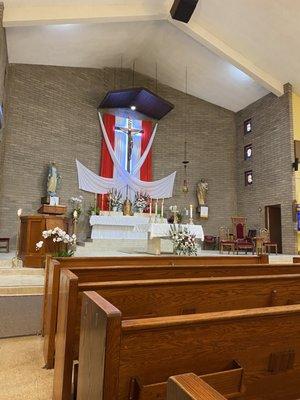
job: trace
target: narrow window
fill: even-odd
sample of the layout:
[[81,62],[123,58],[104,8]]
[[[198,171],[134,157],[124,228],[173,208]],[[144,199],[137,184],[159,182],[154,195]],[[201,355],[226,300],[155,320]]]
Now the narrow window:
[[244,133],[245,135],[251,133],[252,131],[252,123],[251,119],[252,118],[248,119],[245,121],[244,122]]
[[245,186],[247,186],[252,185],[253,181],[253,173],[251,169],[250,171],[246,171],[245,174]]
[[250,160],[252,157],[252,144],[248,144],[250,145],[246,145],[244,148],[244,160]]

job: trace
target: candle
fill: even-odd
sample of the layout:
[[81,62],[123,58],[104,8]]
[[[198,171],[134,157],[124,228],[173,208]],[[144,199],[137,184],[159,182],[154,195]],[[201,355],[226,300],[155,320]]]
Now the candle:
[[73,212],[73,216],[76,221],[78,217],[78,213],[77,210],[74,210]]
[[17,214],[18,217],[21,217],[22,213],[22,209],[20,209],[22,208],[18,209]]
[[150,198],[149,211],[150,216],[152,213],[152,199]]
[[190,205],[190,219],[194,218],[193,217],[193,205]]
[[158,199],[157,197],[155,204],[155,215],[159,214],[158,213]]
[[164,209],[164,199],[162,199],[161,208],[161,216],[163,219]]

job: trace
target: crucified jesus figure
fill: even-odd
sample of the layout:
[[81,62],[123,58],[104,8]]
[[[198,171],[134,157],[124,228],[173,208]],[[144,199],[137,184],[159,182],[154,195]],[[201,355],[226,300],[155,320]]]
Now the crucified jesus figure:
[[143,133],[143,130],[135,129],[133,127],[133,123],[131,119],[129,119],[128,122],[128,128],[118,127],[116,125],[115,129],[124,133],[127,134],[128,139],[127,154],[127,170],[130,174],[131,164],[131,162],[133,146],[133,139],[134,135],[138,134]]

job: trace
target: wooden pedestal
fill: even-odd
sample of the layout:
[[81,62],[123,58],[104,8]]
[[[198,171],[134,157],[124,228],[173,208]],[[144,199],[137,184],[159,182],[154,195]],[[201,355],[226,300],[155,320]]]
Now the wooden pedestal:
[[52,229],[58,227],[68,232],[68,220],[66,217],[58,215],[32,215],[30,216],[21,216],[21,221],[18,256],[23,262],[24,267],[37,268],[44,268],[44,263],[46,254],[55,252],[54,243],[49,240],[44,241],[44,246],[38,251],[36,251],[36,243],[42,240],[42,231]]

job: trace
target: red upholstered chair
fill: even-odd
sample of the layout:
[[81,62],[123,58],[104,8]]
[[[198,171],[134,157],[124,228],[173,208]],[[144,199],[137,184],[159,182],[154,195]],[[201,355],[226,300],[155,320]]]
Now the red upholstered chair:
[[235,241],[230,239],[229,233],[229,229],[226,227],[220,227],[219,230],[219,249],[220,253],[223,253],[223,250],[226,249],[228,250],[228,254],[232,251],[234,254],[235,246]]
[[209,235],[205,235],[204,238],[203,248],[205,251],[208,247],[209,248],[213,250],[216,248],[217,241],[217,237],[215,236]]
[[253,240],[249,237],[246,236],[246,220],[248,220],[244,217],[232,217],[232,222],[234,227],[235,237],[235,249],[238,255],[239,250],[243,251],[247,254],[248,251],[251,251],[253,255],[254,254],[255,246]]
[[274,248],[276,254],[278,254],[278,247],[277,243],[271,241],[270,238],[270,234],[268,229],[265,228],[261,228],[263,229],[260,229],[260,236],[263,240],[263,247],[268,254],[270,254],[272,248]]

